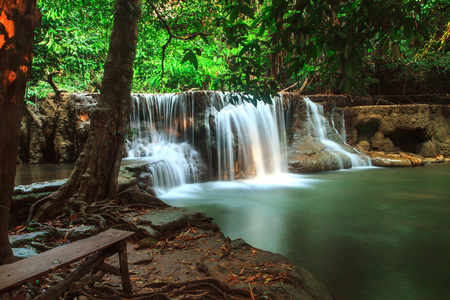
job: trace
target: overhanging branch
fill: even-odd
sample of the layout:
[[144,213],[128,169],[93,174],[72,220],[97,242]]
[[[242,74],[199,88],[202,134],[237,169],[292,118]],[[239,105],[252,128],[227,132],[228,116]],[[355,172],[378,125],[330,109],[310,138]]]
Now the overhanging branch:
[[165,52],[167,48],[172,40],[172,39],[187,40],[192,40],[200,36],[210,36],[211,34],[200,32],[193,33],[186,36],[180,36],[176,34],[174,34],[171,28],[164,18],[160,13],[157,8],[151,1],[152,0],[147,0],[147,2],[155,13],[158,19],[163,26],[166,30],[169,35],[169,38],[162,48],[162,60],[161,67],[162,65],[162,70],[161,79],[164,75],[164,68]]

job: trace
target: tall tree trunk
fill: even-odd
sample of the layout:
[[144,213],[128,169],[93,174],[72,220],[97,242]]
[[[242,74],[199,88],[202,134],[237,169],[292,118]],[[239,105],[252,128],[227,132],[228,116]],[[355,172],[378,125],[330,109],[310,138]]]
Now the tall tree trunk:
[[92,203],[96,200],[115,199],[118,192],[118,185],[117,181],[125,139],[126,127],[130,112],[131,102],[131,88],[133,76],[133,65],[136,53],[138,20],[141,14],[140,0],[116,0],[113,29],[110,38],[109,51],[105,66],[100,98],[96,109],[91,118],[91,128],[87,142],[76,163],[74,170],[66,183],[42,205],[36,215],[34,220],[45,220],[61,215],[62,209],[67,213],[72,214],[81,209],[86,204]]
[[36,0],[0,0],[0,106],[0,230],[0,265],[12,262],[14,258],[9,242],[8,233],[8,228],[11,200],[13,193],[16,169],[18,148],[20,125],[22,114],[27,77],[31,67],[34,31],[40,20],[40,14],[36,7]]

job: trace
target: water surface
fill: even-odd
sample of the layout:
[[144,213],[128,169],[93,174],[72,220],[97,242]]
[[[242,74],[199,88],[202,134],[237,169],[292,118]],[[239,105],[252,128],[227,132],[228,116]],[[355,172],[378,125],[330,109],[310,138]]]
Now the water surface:
[[264,182],[253,181],[225,183],[221,182],[187,185],[174,190],[161,198],[171,205],[192,207],[212,216],[225,234],[233,239],[242,238],[256,247],[280,253],[309,270],[325,283],[337,299],[445,299],[449,296],[450,232],[448,224],[450,208],[450,164],[441,164],[415,168],[400,168],[394,169],[370,168],[322,173],[311,175],[286,175],[269,178]]

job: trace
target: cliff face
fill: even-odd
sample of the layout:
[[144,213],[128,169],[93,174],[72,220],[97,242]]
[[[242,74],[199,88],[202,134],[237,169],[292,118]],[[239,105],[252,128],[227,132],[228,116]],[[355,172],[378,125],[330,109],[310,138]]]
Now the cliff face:
[[[376,165],[416,165],[428,161],[443,160],[439,156],[450,156],[450,104],[434,105],[425,104],[403,105],[375,105],[390,102],[380,98],[354,98],[332,95],[319,95],[309,96],[312,102],[320,105],[324,121],[311,120],[311,109],[302,95],[288,93],[283,95],[284,102],[287,140],[288,167],[291,172],[313,172],[351,167],[353,163],[350,156],[326,149],[319,132],[314,127],[320,122],[328,140],[337,144],[347,152],[353,155],[359,154],[352,147],[371,156]],[[74,162],[82,150],[88,135],[90,113],[95,107],[98,94],[64,94],[51,96],[37,101],[35,105],[28,105],[22,123],[18,162],[27,163]],[[189,95],[186,111],[191,114],[193,130],[189,129],[195,137],[195,148],[201,155],[211,174],[217,172],[217,161],[205,157],[208,155],[214,157],[217,151],[215,143],[215,126],[211,116],[207,113],[210,103],[215,96],[214,92],[196,92]],[[390,157],[391,161],[405,157],[404,163],[378,163],[381,157]],[[208,116],[210,122],[203,121]],[[412,155],[415,159],[407,158]],[[206,177],[212,179],[214,175]]]
[[41,163],[70,162],[75,161],[82,150],[88,135],[89,125],[89,115],[91,111],[96,104],[96,95],[60,94],[61,95],[49,94],[47,98],[37,100],[34,104],[27,104],[21,127],[21,136],[20,140],[18,161],[22,163]]
[[434,157],[439,154],[448,156],[450,153],[450,106],[446,105],[433,105],[420,104],[416,105],[388,106],[374,106],[354,107],[346,108],[345,113],[346,128],[350,142],[362,151],[382,151],[388,153],[408,152],[418,154],[424,157]]

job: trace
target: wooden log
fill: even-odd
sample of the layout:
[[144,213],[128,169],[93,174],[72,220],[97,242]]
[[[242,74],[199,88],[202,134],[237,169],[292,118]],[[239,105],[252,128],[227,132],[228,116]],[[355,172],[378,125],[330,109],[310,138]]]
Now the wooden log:
[[121,241],[119,245],[119,258],[120,274],[122,279],[122,283],[123,291],[126,294],[132,294],[132,289],[129,274],[128,264],[127,251],[127,244],[125,241]]
[[79,281],[71,283],[69,289],[70,292],[73,293],[77,291],[85,286],[96,282],[103,278],[103,277],[105,274],[105,272],[101,270],[100,270],[95,274],[86,276],[79,280]]

